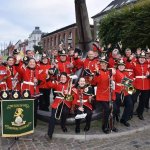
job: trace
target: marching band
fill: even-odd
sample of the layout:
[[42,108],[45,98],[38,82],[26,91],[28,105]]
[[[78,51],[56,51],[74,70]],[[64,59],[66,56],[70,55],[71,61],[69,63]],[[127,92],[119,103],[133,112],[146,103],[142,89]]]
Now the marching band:
[[[111,52],[109,46],[106,50],[96,47],[93,43],[93,50],[88,51],[86,58],[82,58],[81,55],[82,51],[77,48],[75,50],[71,48],[67,50],[63,49],[57,50],[56,49],[51,51],[51,57],[43,53],[41,58],[39,61],[35,56],[34,52],[30,50],[26,51],[26,54],[22,60],[19,54],[19,51],[15,49],[13,52],[13,56],[9,56],[5,62],[3,62],[3,56],[0,56],[0,100],[7,99],[34,98],[34,125],[36,128],[37,122],[37,110],[49,111],[49,107],[51,107],[51,115],[48,127],[48,135],[50,139],[52,138],[55,126],[56,120],[61,120],[60,123],[62,131],[67,133],[66,120],[70,113],[74,113],[75,119],[75,133],[80,134],[80,121],[84,118],[86,122],[84,129],[85,133],[90,130],[91,121],[93,110],[96,109],[103,114],[102,117],[102,131],[108,135],[111,131],[118,132],[118,130],[115,126],[115,120],[128,127],[130,126],[129,120],[133,118],[133,115],[137,115],[140,120],[144,120],[143,113],[145,109],[149,109],[150,89],[150,49],[145,50],[137,49],[135,55],[128,47],[125,51],[124,57],[116,47]],[[82,70],[80,75],[76,80],[71,76],[77,75],[78,70]],[[53,93],[53,101],[50,105],[50,94]],[[138,101],[138,106],[136,109],[134,104]],[[123,113],[119,110],[123,106]]]

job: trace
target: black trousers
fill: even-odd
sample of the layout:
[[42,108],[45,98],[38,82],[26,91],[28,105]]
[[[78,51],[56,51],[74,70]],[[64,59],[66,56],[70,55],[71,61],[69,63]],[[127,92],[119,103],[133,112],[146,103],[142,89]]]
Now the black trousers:
[[[125,97],[124,95],[123,103],[124,109],[121,119],[125,121],[126,123],[130,118],[130,117],[132,114],[133,107],[132,109],[133,105],[133,103],[132,100],[131,95],[126,95]],[[117,115],[120,114],[120,107],[122,103],[121,96],[121,94],[117,93],[116,94],[116,101],[117,111]]]
[[137,109],[138,116],[139,115],[143,115],[144,110],[146,102],[147,98],[148,100],[149,94],[149,90],[139,90],[140,92],[139,99],[139,103]]
[[[102,129],[109,128],[109,127],[110,121],[109,123],[110,119],[111,109],[109,104],[109,100],[108,102],[102,101],[97,101],[97,106],[98,108],[100,104],[101,107],[103,112],[102,121]],[[113,113],[112,111],[113,116],[112,120],[113,118],[113,127],[114,125],[114,120],[116,119],[114,119],[116,115],[117,111],[116,112],[117,109],[115,101],[114,100],[112,104],[113,106],[113,111],[112,109]]]
[[149,95],[147,99],[146,100],[145,104],[145,108],[149,109],[150,105],[149,107],[150,94],[150,89],[149,91]]
[[44,94],[40,96],[39,99],[39,108],[40,110],[49,111],[50,101],[50,89],[47,89],[41,88],[39,89],[40,93]]
[[[84,113],[86,113],[87,113],[87,115],[85,119],[86,119],[86,126],[89,127],[90,127],[92,114],[92,110],[85,106],[83,106],[84,110]],[[81,119],[76,119],[75,122],[77,130],[78,129],[80,129],[80,125]],[[82,114],[83,112],[78,109],[78,106],[76,106],[75,115],[80,114]]]
[[[70,108],[68,108],[68,107],[65,103],[64,105],[62,103],[61,103],[58,108],[58,111],[57,112],[59,112],[62,106],[63,105],[63,106],[61,117],[61,127],[64,128],[66,124],[66,120],[69,114],[70,110]],[[48,135],[51,136],[53,135],[54,130],[56,122],[56,118],[55,117],[56,109],[54,109],[52,108],[51,116],[49,121],[48,130]]]

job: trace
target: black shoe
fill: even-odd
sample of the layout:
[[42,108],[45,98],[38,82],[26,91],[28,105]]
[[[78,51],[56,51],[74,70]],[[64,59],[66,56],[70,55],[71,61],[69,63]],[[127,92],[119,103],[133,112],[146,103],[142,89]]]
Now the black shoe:
[[126,127],[130,127],[130,125],[127,121],[121,120],[120,119],[120,123],[124,124]]
[[118,129],[115,127],[113,127],[112,131],[114,132],[118,132]]
[[107,128],[103,129],[103,131],[105,134],[109,134],[110,132],[111,131]]
[[47,141],[52,140],[52,135],[46,134],[45,136],[46,140],[49,140]]
[[118,114],[116,117],[116,121],[119,122],[119,119],[120,121]]
[[84,130],[85,132],[89,131],[90,127],[89,126],[85,126]]
[[67,128],[65,127],[61,127],[63,132],[67,132]]
[[143,115],[138,115],[138,117],[140,120],[144,120],[144,119]]
[[136,111],[132,113],[134,114],[132,115],[138,115],[137,111]]
[[76,134],[80,133],[80,128],[75,128],[75,133],[78,133]]

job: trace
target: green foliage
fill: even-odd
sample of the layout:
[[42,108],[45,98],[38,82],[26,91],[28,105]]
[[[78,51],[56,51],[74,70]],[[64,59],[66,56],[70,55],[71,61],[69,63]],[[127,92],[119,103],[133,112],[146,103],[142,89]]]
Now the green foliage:
[[134,50],[139,47],[144,48],[145,48],[147,44],[150,48],[150,0],[139,0],[137,3],[129,5],[117,10],[112,10],[109,14],[104,17],[100,23],[99,30],[99,37],[102,41],[102,44],[107,45],[110,43],[112,43],[112,45],[115,45],[118,41],[122,41],[123,48],[127,48],[128,47]]
[[35,45],[33,46],[35,54],[38,50],[39,54],[42,54],[43,50],[44,49],[40,46]]

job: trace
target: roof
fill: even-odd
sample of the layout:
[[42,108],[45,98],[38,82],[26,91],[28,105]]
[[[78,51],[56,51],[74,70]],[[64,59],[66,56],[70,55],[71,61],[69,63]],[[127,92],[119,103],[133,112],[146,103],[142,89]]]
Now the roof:
[[33,34],[42,34],[42,32],[39,27],[35,27],[35,28],[32,33]]
[[[42,35],[42,39],[44,37],[46,37],[53,34],[66,30],[70,28],[76,27],[76,23],[69,25],[54,31],[49,33],[45,34]],[[90,27],[95,27],[92,25],[90,25]]]
[[129,4],[134,3],[138,0],[113,0],[112,2],[99,13],[93,16],[92,17],[92,18],[96,18],[108,13],[110,11],[113,9],[117,9]]

